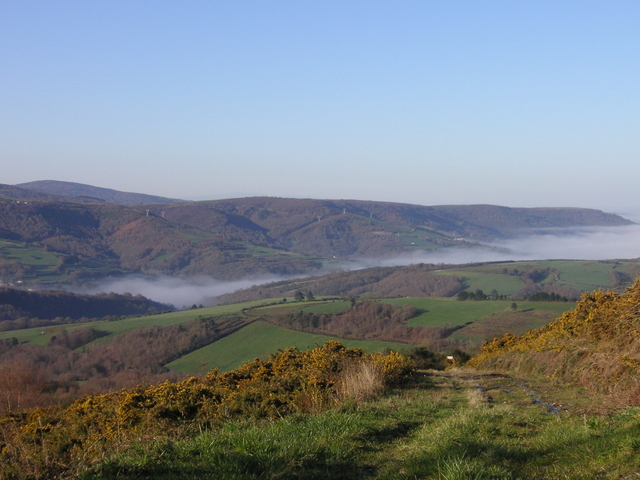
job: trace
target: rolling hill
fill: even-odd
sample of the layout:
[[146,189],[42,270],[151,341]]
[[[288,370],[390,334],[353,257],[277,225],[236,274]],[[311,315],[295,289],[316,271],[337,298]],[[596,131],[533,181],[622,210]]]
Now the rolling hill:
[[99,202],[127,205],[150,204],[181,202],[182,200],[174,199],[158,196],[137,193],[125,192],[78,183],[49,180],[43,180],[18,184],[17,187],[46,194],[69,197],[80,201]]
[[[489,241],[547,228],[573,228],[589,226],[620,226],[632,223],[619,216],[589,209],[565,208],[511,208],[487,205],[423,206],[371,201],[293,199],[260,197],[198,202],[184,202],[112,191],[64,182],[49,183],[37,181],[28,188],[37,186],[67,195],[55,198],[53,193],[40,193],[20,187],[3,186],[0,199],[0,274],[5,282],[18,281],[50,284],[79,283],[117,273],[136,273],[178,275],[206,275],[221,279],[235,279],[258,274],[306,274],[337,267],[355,259],[368,258],[388,258],[413,252],[443,248],[476,248],[479,241]],[[138,204],[150,201],[171,203]]]
[[[596,292],[586,294],[576,308],[549,325],[517,337],[508,335],[495,340],[463,368],[454,366],[443,371],[417,369],[413,361],[394,352],[369,354],[332,341],[308,350],[288,348],[225,373],[214,372],[176,382],[144,383],[105,394],[86,396],[71,403],[58,403],[48,408],[10,409],[0,420],[3,442],[0,452],[0,476],[17,479],[90,478],[337,478],[352,479],[431,478],[435,479],[502,478],[635,478],[640,470],[638,370],[638,306],[640,283],[619,294]],[[25,371],[21,380],[37,382],[36,376]],[[12,387],[24,386],[14,375]],[[2,341],[0,348],[20,348]]]

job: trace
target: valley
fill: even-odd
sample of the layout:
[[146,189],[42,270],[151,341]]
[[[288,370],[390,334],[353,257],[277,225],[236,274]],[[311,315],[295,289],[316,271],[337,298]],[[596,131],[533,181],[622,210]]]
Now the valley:
[[[5,189],[0,205],[0,388],[0,453],[3,459],[0,475],[17,479],[90,478],[195,478],[204,473],[227,478],[289,478],[330,474],[332,478],[470,478],[542,478],[600,472],[603,478],[620,478],[640,465],[635,443],[637,392],[633,374],[638,364],[635,338],[639,259],[493,261],[462,263],[410,263],[406,265],[365,267],[363,257],[389,259],[414,252],[486,249],[490,242],[544,229],[629,226],[623,218],[585,209],[513,209],[490,206],[426,207],[376,202],[255,198],[197,202],[131,196],[65,185],[63,190],[22,193],[19,187]],[[279,280],[204,296],[190,307],[154,301],[134,292],[86,294],[59,289],[82,291],[109,280],[136,278],[141,282],[167,277],[178,283],[196,277],[228,282],[265,274],[281,276]],[[304,435],[326,429],[327,437],[298,451],[269,435]],[[571,446],[578,443],[607,453],[576,457]],[[604,438],[622,446],[614,452],[602,443]],[[602,372],[597,383],[589,380],[594,368]],[[216,446],[201,450],[201,441]],[[616,357],[604,352],[625,351]],[[134,198],[143,204],[126,205]]]

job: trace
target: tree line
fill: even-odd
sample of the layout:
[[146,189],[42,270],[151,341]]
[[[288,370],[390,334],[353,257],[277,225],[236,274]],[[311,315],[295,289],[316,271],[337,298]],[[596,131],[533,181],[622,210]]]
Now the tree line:
[[0,289],[0,331],[5,331],[24,328],[40,327],[100,319],[119,318],[123,316],[132,316],[158,313],[173,310],[173,306],[153,301],[139,294],[134,296],[130,294],[102,293],[94,295],[80,294],[56,290],[29,291],[5,287]]

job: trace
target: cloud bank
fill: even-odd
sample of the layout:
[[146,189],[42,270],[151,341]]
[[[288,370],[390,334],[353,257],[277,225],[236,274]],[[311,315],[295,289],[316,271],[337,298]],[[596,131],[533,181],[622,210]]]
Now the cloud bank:
[[164,276],[151,278],[137,275],[106,281],[83,293],[95,293],[106,292],[140,294],[154,301],[171,304],[177,308],[189,307],[194,304],[199,305],[206,302],[208,297],[213,297],[251,286],[286,279],[281,276],[263,276],[234,281],[226,281],[213,279],[209,277],[196,277],[188,279]]
[[474,248],[451,248],[434,251],[420,251],[407,255],[386,259],[360,259],[356,264],[359,269],[374,266],[383,266],[406,265],[414,263],[430,263],[461,264],[492,261],[569,259],[584,260],[628,259],[640,257],[640,225],[628,225],[630,226],[587,228],[555,229],[537,230],[535,234],[522,235],[516,238],[508,239],[491,243],[481,244]]

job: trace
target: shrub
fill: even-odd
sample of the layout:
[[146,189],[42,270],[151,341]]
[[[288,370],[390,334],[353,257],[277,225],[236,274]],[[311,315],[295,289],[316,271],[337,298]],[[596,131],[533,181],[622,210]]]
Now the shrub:
[[178,383],[167,382],[150,386],[123,390],[109,394],[88,396],[65,408],[38,409],[5,417],[0,420],[0,461],[0,476],[9,476],[9,472],[31,472],[22,477],[44,478],[56,475],[60,472],[80,472],[105,456],[149,435],[183,435],[187,432],[214,428],[232,418],[278,418],[295,412],[314,413],[325,409],[348,397],[360,400],[370,397],[385,387],[398,383],[412,368],[410,360],[394,352],[386,354],[365,354],[361,349],[348,349],[338,342],[331,341],[314,349],[303,351],[293,348],[282,351],[266,360],[256,359],[231,372],[220,374],[214,370],[202,379],[193,377]]

